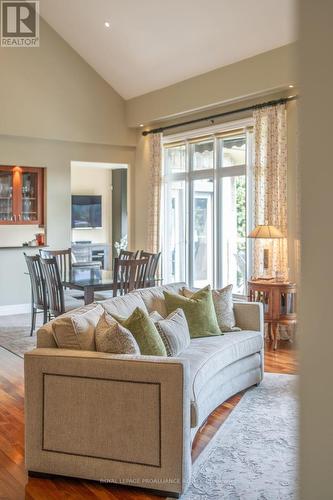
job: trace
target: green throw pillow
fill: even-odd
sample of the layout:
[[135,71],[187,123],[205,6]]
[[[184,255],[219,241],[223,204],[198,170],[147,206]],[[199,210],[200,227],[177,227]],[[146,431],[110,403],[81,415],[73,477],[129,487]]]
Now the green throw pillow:
[[167,313],[169,314],[179,308],[183,309],[189,328],[191,338],[195,338],[218,335],[222,334],[219,328],[216,315],[210,286],[200,290],[192,295],[191,298],[187,298],[178,294],[169,293],[165,291],[164,295],[166,302]]
[[126,319],[113,314],[112,315],[118,322],[130,331],[135,338],[137,343],[138,344],[142,355],[146,355],[167,356],[166,348],[152,320],[143,310],[137,307],[130,316]]

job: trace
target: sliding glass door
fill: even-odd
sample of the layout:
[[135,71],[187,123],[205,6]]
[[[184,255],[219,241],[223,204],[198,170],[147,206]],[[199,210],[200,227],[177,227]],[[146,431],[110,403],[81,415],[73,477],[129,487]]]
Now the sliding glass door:
[[247,232],[249,205],[250,200],[247,194],[250,171],[250,156],[252,132],[248,130],[233,132],[216,133],[202,139],[196,138],[185,139],[181,142],[164,144],[164,180],[163,238],[162,245],[164,282],[185,281],[197,288],[210,284],[217,288],[232,283],[234,293],[242,295],[246,293],[247,267]]

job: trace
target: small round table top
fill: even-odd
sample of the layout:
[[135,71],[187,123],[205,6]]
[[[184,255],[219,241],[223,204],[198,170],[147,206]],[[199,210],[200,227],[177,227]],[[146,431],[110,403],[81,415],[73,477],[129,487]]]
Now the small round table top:
[[254,280],[255,279],[248,280],[248,284],[251,285],[260,285],[280,287],[282,286],[285,287],[295,287],[296,285],[295,283],[287,281],[284,282],[280,281],[275,281],[273,278],[272,280],[266,279],[260,279],[261,278]]

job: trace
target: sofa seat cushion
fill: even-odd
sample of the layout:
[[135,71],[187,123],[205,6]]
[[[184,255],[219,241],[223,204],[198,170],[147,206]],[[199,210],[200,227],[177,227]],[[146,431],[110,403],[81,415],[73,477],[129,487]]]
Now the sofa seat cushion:
[[183,359],[188,359],[190,364],[191,382],[191,399],[194,403],[199,397],[201,390],[205,388],[206,384],[220,371],[229,365],[237,361],[260,351],[263,346],[262,333],[255,331],[243,331],[239,332],[234,332],[226,333],[222,336],[192,339],[189,347],[179,355]]

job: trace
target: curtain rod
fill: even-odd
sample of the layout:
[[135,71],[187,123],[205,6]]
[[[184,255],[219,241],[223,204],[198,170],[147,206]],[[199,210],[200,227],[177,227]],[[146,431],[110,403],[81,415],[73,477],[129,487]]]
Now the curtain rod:
[[213,120],[217,118],[228,116],[234,114],[253,110],[271,106],[275,106],[281,104],[297,99],[299,97],[296,95],[282,98],[246,107],[224,112],[217,114],[212,115],[183,122],[154,129],[143,131],[142,134],[144,136],[155,133],[161,133],[166,130],[193,124],[198,123],[204,121]]

